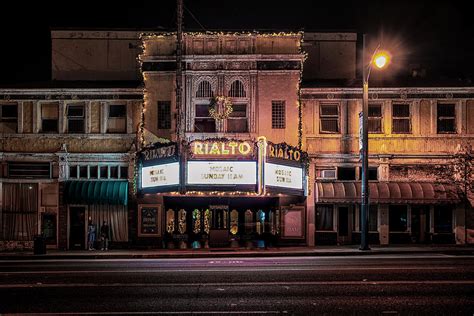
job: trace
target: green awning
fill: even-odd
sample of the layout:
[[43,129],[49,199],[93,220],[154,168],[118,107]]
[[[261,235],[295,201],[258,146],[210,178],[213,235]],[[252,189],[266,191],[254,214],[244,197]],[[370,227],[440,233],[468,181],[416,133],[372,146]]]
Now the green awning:
[[65,184],[64,195],[63,193],[65,204],[104,204],[127,205],[128,201],[128,181],[66,181]]

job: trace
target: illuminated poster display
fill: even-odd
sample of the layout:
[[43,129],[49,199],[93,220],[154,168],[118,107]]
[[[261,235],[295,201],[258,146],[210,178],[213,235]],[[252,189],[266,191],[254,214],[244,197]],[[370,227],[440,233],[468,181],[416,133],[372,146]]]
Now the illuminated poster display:
[[293,189],[303,190],[303,169],[301,168],[283,165],[270,163],[265,163],[264,181],[266,186],[280,187],[284,188]]
[[256,185],[257,181],[257,162],[253,161],[188,161],[187,170],[187,184],[194,185]]
[[143,167],[141,171],[141,182],[142,188],[146,188],[166,186],[173,185],[179,185],[180,171],[179,162],[172,162],[172,163]]

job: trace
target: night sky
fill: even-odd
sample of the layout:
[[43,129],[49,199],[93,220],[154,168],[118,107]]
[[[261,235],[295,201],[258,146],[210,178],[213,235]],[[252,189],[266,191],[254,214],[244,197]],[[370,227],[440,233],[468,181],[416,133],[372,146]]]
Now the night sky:
[[[370,38],[377,38],[395,47],[406,65],[417,65],[421,68],[425,68],[429,79],[449,78],[470,84],[474,78],[474,24],[469,15],[471,11],[467,2],[449,1],[439,4],[434,1],[269,1],[185,0],[184,23],[185,30],[201,31],[206,30],[226,30],[343,31],[366,32]],[[158,30],[174,30],[176,16],[175,1],[166,0],[144,1],[134,0],[125,5],[118,1],[98,0],[56,2],[36,1],[29,4],[22,1],[12,1],[8,4],[2,2],[2,15],[0,33],[2,38],[0,68],[0,84],[50,80],[50,28],[116,28]]]

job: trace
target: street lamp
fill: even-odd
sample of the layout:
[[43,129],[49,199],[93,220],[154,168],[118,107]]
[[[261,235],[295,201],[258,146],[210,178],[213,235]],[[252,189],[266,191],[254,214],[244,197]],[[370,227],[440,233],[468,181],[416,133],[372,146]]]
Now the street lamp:
[[362,160],[362,166],[361,211],[361,244],[359,250],[370,250],[368,243],[368,224],[369,202],[368,173],[368,83],[371,70],[373,65],[380,69],[381,69],[387,66],[390,60],[390,55],[385,51],[380,50],[380,45],[378,45],[374,51],[368,64],[365,64],[365,41],[366,35],[363,33],[362,63],[363,89],[362,120],[361,150]]

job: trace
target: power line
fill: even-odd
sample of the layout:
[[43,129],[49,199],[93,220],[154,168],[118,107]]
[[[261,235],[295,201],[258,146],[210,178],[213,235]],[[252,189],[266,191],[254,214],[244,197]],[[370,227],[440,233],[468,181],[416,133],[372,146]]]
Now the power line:
[[200,27],[205,31],[207,30],[198,20],[190,10],[183,4],[184,9],[188,12],[195,21],[196,22],[197,22]]

